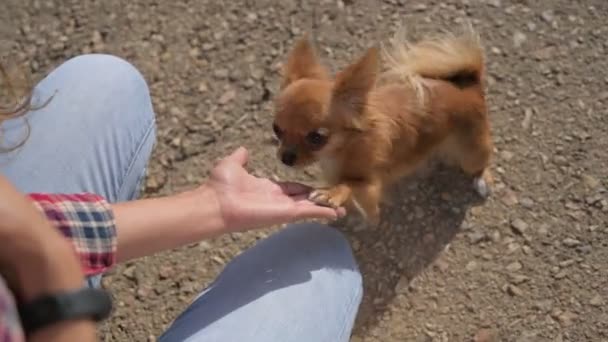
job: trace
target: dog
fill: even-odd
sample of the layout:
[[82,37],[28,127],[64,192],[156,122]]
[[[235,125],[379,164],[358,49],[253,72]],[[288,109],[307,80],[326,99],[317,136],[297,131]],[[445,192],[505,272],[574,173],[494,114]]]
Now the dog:
[[[304,35],[295,44],[284,63],[283,76],[279,91],[274,101],[274,119],[272,128],[279,142],[278,157],[282,163],[290,167],[304,167],[316,162],[320,164],[327,186],[311,192],[309,199],[323,206],[356,208],[368,222],[378,223],[384,190],[398,180],[411,174],[433,157],[458,166],[473,179],[473,187],[483,198],[490,195],[492,183],[490,164],[494,148],[485,97],[485,57],[479,36],[470,25],[458,33],[447,33],[409,43],[399,32],[387,47],[372,46],[357,60],[340,71],[332,78],[320,61],[308,36]],[[386,61],[386,66],[380,71],[382,56]]]

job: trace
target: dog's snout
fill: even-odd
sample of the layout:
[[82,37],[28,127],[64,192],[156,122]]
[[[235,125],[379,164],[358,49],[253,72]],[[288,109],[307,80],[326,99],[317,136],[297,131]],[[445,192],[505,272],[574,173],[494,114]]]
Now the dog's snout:
[[295,164],[297,157],[296,153],[292,151],[284,151],[281,156],[281,160],[284,164],[288,166],[292,166]]

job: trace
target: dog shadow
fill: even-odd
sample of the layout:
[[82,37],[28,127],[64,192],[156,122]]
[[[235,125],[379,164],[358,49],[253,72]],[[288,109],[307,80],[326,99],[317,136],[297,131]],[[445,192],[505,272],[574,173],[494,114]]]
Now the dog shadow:
[[355,252],[364,280],[364,296],[357,319],[355,334],[362,333],[369,327],[375,325],[397,295],[407,295],[411,281],[433,263],[460,230],[467,212],[471,207],[483,203],[483,199],[473,190],[471,178],[454,169],[437,166],[429,174],[414,176],[397,184],[388,194],[389,203],[383,204],[381,223],[376,227],[367,227],[358,219],[345,219],[337,223],[337,227],[347,235]]

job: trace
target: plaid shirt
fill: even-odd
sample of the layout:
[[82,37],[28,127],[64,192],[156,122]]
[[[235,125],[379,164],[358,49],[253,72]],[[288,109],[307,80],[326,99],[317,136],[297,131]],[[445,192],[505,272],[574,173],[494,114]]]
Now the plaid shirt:
[[[30,194],[29,196],[37,206],[63,235],[71,241],[80,260],[85,274],[90,276],[102,273],[115,263],[116,235],[114,218],[109,204],[100,196],[89,194],[76,194],[72,195],[58,194]],[[21,342],[25,340],[20,324],[13,296],[0,274],[0,342]]]

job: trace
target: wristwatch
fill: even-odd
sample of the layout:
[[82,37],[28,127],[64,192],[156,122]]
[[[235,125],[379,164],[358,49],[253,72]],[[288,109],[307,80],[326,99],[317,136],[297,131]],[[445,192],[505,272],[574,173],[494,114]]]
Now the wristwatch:
[[36,298],[34,300],[18,305],[19,314],[23,329],[26,334],[30,335],[36,331],[48,326],[67,320],[88,319],[97,322],[101,321],[108,317],[112,309],[112,303],[110,295],[104,290],[85,287],[81,289],[50,294],[46,294]]

